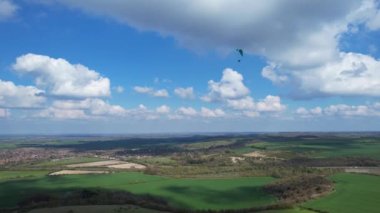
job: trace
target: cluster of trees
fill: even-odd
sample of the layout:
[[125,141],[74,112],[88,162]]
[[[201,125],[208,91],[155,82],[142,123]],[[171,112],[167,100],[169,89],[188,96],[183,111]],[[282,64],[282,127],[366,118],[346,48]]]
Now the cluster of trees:
[[289,166],[298,166],[319,167],[345,167],[352,166],[369,167],[373,167],[380,166],[380,160],[375,159],[366,157],[351,157],[329,158],[308,158],[302,157],[304,158],[293,158],[287,161],[283,162],[283,164],[285,164]]
[[321,196],[328,193],[332,191],[334,186],[332,181],[323,176],[315,175],[303,175],[301,176],[286,178],[282,179],[272,184],[265,186],[264,189],[265,191],[274,195],[279,198],[282,202],[289,203],[295,203],[305,201],[317,197]]
[[139,206],[144,208],[153,209],[166,212],[181,213],[187,212],[192,213],[234,213],[257,212],[267,210],[292,208],[292,206],[286,203],[281,203],[265,206],[234,210],[201,210],[179,209],[168,205],[166,201],[160,198],[147,195],[135,195],[128,192],[96,189],[80,189],[67,192],[56,192],[35,194],[19,203],[19,207],[16,211],[13,209],[6,210],[4,209],[0,209],[1,212],[28,212],[32,209],[40,208],[53,207],[77,205],[123,205],[127,204]]
[[99,189],[80,189],[62,193],[56,192],[35,194],[23,200],[18,204],[19,208],[18,212],[27,212],[31,209],[47,207],[69,206],[72,205],[115,205],[128,204],[135,205],[147,208],[160,210],[165,211],[171,210],[171,208],[165,200],[160,198],[148,195],[137,195],[124,191],[119,191]]

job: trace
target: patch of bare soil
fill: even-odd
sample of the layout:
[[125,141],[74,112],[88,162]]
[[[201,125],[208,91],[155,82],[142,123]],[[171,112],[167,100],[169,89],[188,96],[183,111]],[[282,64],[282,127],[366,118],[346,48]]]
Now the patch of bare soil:
[[80,170],[63,170],[55,172],[48,174],[52,176],[61,175],[70,175],[87,174],[106,174],[110,172],[106,171],[96,171]]
[[126,163],[122,161],[112,160],[108,160],[106,161],[99,161],[95,162],[83,163],[67,165],[67,167],[72,168],[76,168],[93,167],[102,167],[112,165]]
[[146,167],[145,165],[133,163],[124,163],[122,164],[109,165],[106,167],[110,168],[119,169],[145,169]]
[[75,164],[67,165],[67,167],[72,168],[80,168],[99,167],[103,167],[117,169],[146,169],[146,166],[141,164],[127,162],[123,161],[113,160],[108,160],[106,161],[102,161],[86,163]]
[[233,163],[239,163],[237,162],[242,161],[246,158],[240,157],[231,157],[232,164]]
[[253,152],[248,153],[242,155],[244,156],[247,157],[264,158],[265,158],[269,157],[264,154],[260,152],[256,151]]

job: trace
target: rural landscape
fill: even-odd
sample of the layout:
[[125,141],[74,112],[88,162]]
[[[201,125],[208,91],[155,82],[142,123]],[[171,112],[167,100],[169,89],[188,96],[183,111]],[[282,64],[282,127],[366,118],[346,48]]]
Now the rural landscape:
[[0,0],[0,213],[325,213],[380,213],[380,0],[260,0]]
[[27,212],[34,213],[57,212],[231,212],[299,213],[328,212],[377,212],[380,195],[380,135],[376,133],[274,133],[272,134],[242,134],[175,136],[137,136],[133,137],[119,136],[37,136],[29,137],[15,136],[1,137],[0,164],[0,188],[1,212]]

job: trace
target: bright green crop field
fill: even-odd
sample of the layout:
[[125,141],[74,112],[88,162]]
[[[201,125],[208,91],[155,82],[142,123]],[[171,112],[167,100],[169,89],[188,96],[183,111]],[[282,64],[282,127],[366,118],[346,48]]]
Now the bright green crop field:
[[89,188],[94,188],[98,187],[108,189],[125,190],[137,194],[149,194],[167,199],[169,204],[175,207],[197,209],[235,209],[261,206],[270,204],[275,202],[277,199],[263,192],[260,188],[274,179],[267,177],[236,178],[234,179],[178,179],[147,175],[135,172],[126,172],[106,175],[76,175],[53,177],[46,176],[34,179],[9,181],[0,183],[0,193],[1,207],[10,207],[15,206],[20,199],[35,192],[51,191],[62,191],[70,189]]
[[23,171],[0,171],[0,183],[4,181],[16,179],[25,179],[36,178],[40,178],[44,176],[50,172],[46,171],[30,171],[27,170]]
[[364,212],[367,213],[375,213],[379,212],[380,190],[380,177],[378,176],[351,174],[341,174],[335,175],[331,178],[336,182],[336,191],[329,195],[325,197],[315,200],[310,201],[303,205],[303,206],[331,213],[341,213],[339,212],[352,213]]
[[359,139],[316,139],[314,140],[286,141],[276,142],[256,142],[251,144],[247,144],[247,147],[242,147],[237,150],[239,154],[240,153],[255,151],[282,151],[296,153],[300,154],[302,153],[311,156],[319,158],[323,157],[325,158],[336,157],[370,157],[376,159],[380,159],[380,140],[378,139],[369,140]]

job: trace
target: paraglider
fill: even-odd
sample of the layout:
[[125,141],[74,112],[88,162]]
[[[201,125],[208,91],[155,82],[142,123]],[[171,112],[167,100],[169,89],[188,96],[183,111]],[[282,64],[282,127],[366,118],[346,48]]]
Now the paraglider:
[[[240,57],[243,57],[244,55],[244,54],[243,50],[238,48],[238,49],[235,50],[239,53]],[[238,59],[238,62],[241,62],[241,59]]]

